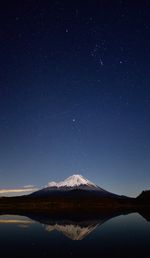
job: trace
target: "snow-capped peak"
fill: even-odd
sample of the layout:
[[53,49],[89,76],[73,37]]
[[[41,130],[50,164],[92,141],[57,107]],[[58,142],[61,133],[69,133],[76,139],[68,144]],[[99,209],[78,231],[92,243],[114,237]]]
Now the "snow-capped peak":
[[80,175],[76,174],[78,175],[73,175],[69,177],[63,181],[57,183],[55,182],[50,182],[48,183],[48,187],[72,187],[76,186],[85,185],[89,186],[98,187],[95,184],[86,179],[81,175]]

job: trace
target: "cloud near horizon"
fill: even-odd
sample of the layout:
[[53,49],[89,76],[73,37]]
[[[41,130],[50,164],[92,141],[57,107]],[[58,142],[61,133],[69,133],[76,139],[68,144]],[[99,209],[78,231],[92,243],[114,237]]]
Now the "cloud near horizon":
[[29,185],[31,184],[23,186],[23,188],[35,188],[37,186],[33,185]]
[[21,188],[11,189],[0,189],[0,196],[4,195],[5,194],[6,196],[10,195],[8,196],[13,196],[14,194],[18,194],[19,192],[19,195],[26,193],[30,193],[38,190],[38,188],[32,185],[28,185]]

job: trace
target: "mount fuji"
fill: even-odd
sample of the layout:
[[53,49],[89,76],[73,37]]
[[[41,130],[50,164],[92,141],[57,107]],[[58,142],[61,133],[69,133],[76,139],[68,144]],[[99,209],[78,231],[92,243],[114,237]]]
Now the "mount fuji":
[[[83,177],[82,175],[72,175],[63,181],[57,182],[50,182],[43,188],[28,195],[11,197],[6,197],[0,198],[0,210],[5,209],[5,211],[14,211],[40,213],[48,212],[52,215],[57,214],[73,214],[77,213],[84,214],[91,214],[99,212],[100,210],[104,210],[105,213],[108,208],[115,213],[119,208],[119,210],[137,209],[141,207],[149,207],[149,191],[144,192],[136,198],[129,197],[112,193],[100,187],[96,184]],[[64,228],[66,234],[70,234],[70,227]],[[55,229],[61,230],[61,229],[55,226]]]
[[46,187],[31,194],[30,195],[30,196],[35,197],[41,197],[56,196],[60,196],[64,195],[67,196],[90,195],[100,196],[105,197],[103,196],[110,197],[117,197],[118,195],[112,193],[101,188],[92,182],[82,176],[77,174],[78,175],[73,175],[64,180],[65,181],[55,182],[53,181],[48,183],[48,184]]

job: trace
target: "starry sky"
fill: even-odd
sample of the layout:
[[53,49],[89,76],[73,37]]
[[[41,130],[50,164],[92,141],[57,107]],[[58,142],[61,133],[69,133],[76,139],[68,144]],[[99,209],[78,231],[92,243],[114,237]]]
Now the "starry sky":
[[0,188],[3,195],[3,189],[18,189],[17,193],[46,185],[50,181],[60,181],[73,174],[81,174],[103,188],[116,193],[137,196],[142,190],[150,188],[150,15],[150,1],[102,0],[82,1],[74,0],[70,1],[60,0],[45,1],[41,0],[25,1],[13,1],[1,2],[0,15]]

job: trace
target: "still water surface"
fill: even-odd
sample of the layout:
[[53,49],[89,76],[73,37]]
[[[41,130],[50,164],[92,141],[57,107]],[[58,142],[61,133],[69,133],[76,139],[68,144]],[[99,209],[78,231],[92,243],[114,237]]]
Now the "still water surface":
[[86,220],[80,220],[76,221],[70,220],[56,220],[46,219],[34,220],[25,216],[9,215],[0,215],[0,257],[8,258],[11,257],[24,257],[28,258],[47,257],[104,257],[139,258],[150,257],[150,222],[148,221],[138,213],[133,213],[128,215],[122,215],[108,219],[109,218]]

